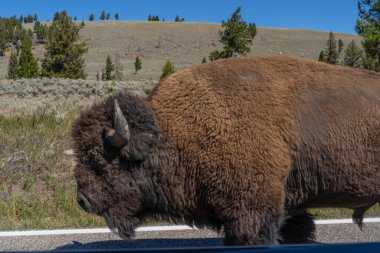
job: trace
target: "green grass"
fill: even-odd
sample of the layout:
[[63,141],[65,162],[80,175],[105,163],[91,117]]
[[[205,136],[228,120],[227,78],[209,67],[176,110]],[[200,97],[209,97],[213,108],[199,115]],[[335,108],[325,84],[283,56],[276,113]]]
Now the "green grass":
[[52,192],[53,193],[44,200],[40,200],[40,193],[35,192],[22,196],[15,194],[11,196],[8,200],[0,202],[0,214],[2,218],[0,221],[0,229],[3,230],[26,229],[37,229],[68,228],[105,226],[105,222],[99,217],[92,215],[90,215],[79,209],[78,205],[76,202],[76,194],[75,190],[67,190],[58,184],[57,184]]
[[[40,229],[105,226],[103,218],[88,214],[80,209],[76,201],[76,185],[73,174],[74,165],[70,158],[63,155],[63,151],[72,147],[72,141],[70,135],[72,125],[78,113],[66,113],[64,117],[57,119],[55,114],[45,115],[27,115],[15,117],[0,117],[0,230],[23,229]],[[351,217],[353,210],[343,209],[327,209],[310,209],[311,213],[318,218],[336,218]],[[380,206],[376,205],[366,213],[366,217],[380,215]],[[157,221],[147,220],[147,224],[157,224]]]
[[76,187],[73,172],[74,165],[68,158],[63,155],[63,151],[71,147],[70,131],[76,116],[76,113],[67,113],[63,120],[57,120],[55,114],[47,115],[28,115],[16,117],[6,117],[0,116],[0,141],[1,145],[0,156],[0,230],[21,229],[42,229],[72,227],[82,227],[105,226],[103,219],[86,213],[80,209],[76,201]]
[[[319,219],[336,218],[348,218],[352,217],[353,210],[352,209],[340,208],[320,208],[318,209],[311,209],[309,210],[315,217]],[[380,214],[380,205],[378,204],[377,204],[372,207],[366,212],[364,217],[372,217],[379,216]]]

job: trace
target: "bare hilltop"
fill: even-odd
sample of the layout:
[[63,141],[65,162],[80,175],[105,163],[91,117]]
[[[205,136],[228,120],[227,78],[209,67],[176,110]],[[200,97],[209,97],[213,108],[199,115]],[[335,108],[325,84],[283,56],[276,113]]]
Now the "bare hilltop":
[[[88,51],[85,56],[87,79],[95,81],[97,72],[100,74],[105,65],[105,61],[108,54],[112,57],[114,62],[123,68],[122,72],[125,80],[157,80],[162,72],[162,68],[166,60],[171,60],[174,64],[176,69],[181,69],[196,64],[200,64],[205,56],[208,62],[209,53],[214,50],[220,50],[222,46],[219,39],[220,24],[208,23],[174,22],[154,22],[142,21],[138,22],[122,21],[103,21],[99,22],[85,22],[85,26],[80,30],[80,38],[88,44]],[[286,54],[309,58],[317,59],[321,50],[326,47],[326,42],[328,38],[328,32],[296,29],[282,29],[258,27],[258,32],[252,43],[250,55]],[[335,34],[337,39],[342,39],[346,46],[352,39],[360,46],[361,37],[350,34]],[[9,59],[9,51],[5,57],[0,57],[0,79],[5,78]],[[43,59],[44,45],[34,45],[33,52],[39,59]],[[142,62],[142,70],[135,74],[133,62],[138,55]]]

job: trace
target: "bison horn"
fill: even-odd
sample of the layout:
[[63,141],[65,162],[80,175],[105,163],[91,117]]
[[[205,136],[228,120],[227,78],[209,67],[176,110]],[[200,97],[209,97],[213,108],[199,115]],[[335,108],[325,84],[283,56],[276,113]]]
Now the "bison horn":
[[121,148],[127,144],[130,138],[130,132],[128,124],[124,116],[116,99],[114,101],[114,129],[112,130],[107,134],[107,138],[111,144],[112,145],[118,148]]

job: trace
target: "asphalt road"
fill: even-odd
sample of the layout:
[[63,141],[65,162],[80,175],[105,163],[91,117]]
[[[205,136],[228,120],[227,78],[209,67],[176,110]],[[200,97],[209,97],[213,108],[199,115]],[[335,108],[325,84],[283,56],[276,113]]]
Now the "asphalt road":
[[[10,236],[0,237],[0,251],[51,250],[90,250],[140,248],[159,248],[182,247],[198,247],[221,246],[223,245],[222,239],[214,232],[207,230],[179,230],[177,231],[161,231],[137,232],[135,240],[122,240],[116,235],[112,233],[81,234],[57,235]],[[364,225],[362,232],[355,224],[331,224],[317,225],[317,241],[321,243],[337,243],[360,242],[371,242],[380,241],[380,234],[379,223],[368,223]]]

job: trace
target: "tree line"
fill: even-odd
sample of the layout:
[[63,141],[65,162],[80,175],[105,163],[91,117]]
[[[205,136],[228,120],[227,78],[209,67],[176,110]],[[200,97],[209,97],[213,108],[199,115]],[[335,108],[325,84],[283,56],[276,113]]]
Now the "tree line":
[[[78,42],[80,26],[75,23],[65,10],[54,14],[53,23],[49,26],[43,25],[37,21],[34,27],[36,35],[45,45],[46,52],[41,62],[41,69],[38,64],[38,60],[34,56],[32,52],[32,36],[27,36],[21,40],[21,48],[18,50],[12,50],[10,55],[7,78],[11,79],[26,78],[47,77],[78,79],[85,79],[87,75],[84,70],[84,60],[83,56],[88,50],[85,42]],[[108,55],[106,59],[106,63],[105,67],[102,71],[101,80],[122,80],[122,68],[118,63],[115,67],[112,58]],[[174,65],[168,60],[163,69],[162,78],[175,71]],[[142,60],[137,56],[134,63],[135,71],[136,75],[142,68]],[[99,72],[96,79],[100,80]],[[21,21],[17,21],[18,26]]]
[[[362,49],[352,40],[344,51],[344,42],[340,39],[336,41],[334,33],[330,32],[327,42],[327,47],[320,52],[319,61],[325,62],[331,64],[340,64],[356,68],[363,68],[375,71],[380,71],[380,0],[358,0],[358,5],[359,17],[355,29],[359,35],[363,37],[362,45]],[[223,51],[216,50],[210,53],[209,58],[211,61],[223,58],[246,55],[251,49],[248,45],[257,34],[256,26],[254,23],[248,24],[242,19],[240,13],[241,9],[239,6],[227,21],[222,21],[222,29],[219,33],[220,37],[220,41],[223,45]],[[340,56],[343,51],[344,54],[343,61],[340,61]]]
[[340,61],[341,55],[344,45],[341,39],[337,41],[333,32],[329,32],[329,37],[326,44],[326,48],[321,51],[319,55],[319,61],[325,62],[334,65],[339,64],[356,68],[363,68],[375,71],[380,71],[380,15],[380,1],[376,0],[359,0],[358,3],[359,18],[357,21],[355,29],[359,35],[361,35],[363,39],[362,44],[362,48],[356,44],[354,40],[352,40],[344,51],[343,61]]
[[375,71],[380,71],[380,1],[376,0],[359,0],[358,3],[359,18],[356,23],[355,29],[357,33],[363,37],[362,48],[356,44],[354,40],[349,43],[343,53],[344,53],[343,60],[340,62],[340,57],[343,47],[343,43],[340,39],[337,41],[333,32],[329,32],[329,37],[326,44],[326,48],[321,51],[319,55],[319,61],[325,62],[333,65],[340,64],[355,68],[363,68]]
[[[33,15],[29,14],[26,16],[21,15],[19,18],[15,17],[17,16],[10,17],[13,19],[18,19],[20,23],[22,24],[23,23],[27,24],[28,23],[32,23],[37,21],[38,19],[38,15],[36,14]],[[5,19],[7,18],[2,18]],[[1,16],[0,18],[1,20]]]
[[62,11],[54,14],[53,22],[49,27],[38,22],[35,23],[34,29],[37,39],[45,45],[46,52],[41,62],[41,69],[39,68],[38,61],[33,55],[31,50],[32,42],[32,36],[24,38],[21,42],[21,50],[12,50],[11,53],[8,68],[8,79],[27,78],[33,78],[41,76],[46,77],[52,77],[78,79],[83,79],[87,77],[84,71],[84,63],[83,54],[88,51],[85,42],[78,42],[79,38],[79,32],[80,26],[76,25],[66,11]]
[[26,30],[22,25],[22,19],[15,16],[14,16],[10,18],[0,18],[0,56],[4,55],[6,49],[12,46],[19,48],[21,44],[21,42],[27,38],[31,38],[32,36],[32,32],[30,29]]
[[[121,66],[117,63],[113,63],[112,59],[109,54],[107,56],[105,66],[106,67],[102,69],[101,77],[98,71],[95,79],[98,81],[100,80],[107,81],[122,80],[123,76],[121,72]],[[160,77],[160,79],[162,79],[176,71],[173,63],[169,60],[168,59],[162,69],[162,73]],[[135,74],[139,73],[137,72],[142,69],[142,62],[138,55],[136,57],[134,62]]]
[[[149,15],[147,20],[150,21],[160,21],[160,17],[157,15],[150,15],[152,14]],[[185,18],[183,17],[181,17],[178,15],[177,14],[174,20],[176,22],[184,22]],[[163,17],[161,21],[164,22],[165,22],[165,20]]]
[[[334,33],[330,31],[328,39],[326,43],[326,48],[321,51],[318,59],[319,61],[335,65],[339,64],[355,68],[363,68],[365,63],[365,55],[363,50],[356,44],[354,40],[353,40],[348,44],[347,48],[343,51],[344,47],[344,43],[341,39],[337,40]],[[339,60],[342,58],[340,54],[344,53],[343,60]]]
[[[54,13],[53,21],[50,26],[43,25],[37,20],[37,16],[33,17],[35,24],[33,29],[35,36],[31,30],[24,29],[22,25],[24,18],[13,17],[6,19],[0,17],[0,55],[4,53],[7,46],[12,48],[8,69],[8,78],[26,78],[39,76],[69,78],[76,79],[80,78],[85,79],[83,54],[88,51],[85,42],[78,42],[80,28],[85,24],[77,25],[65,11]],[[326,46],[320,53],[319,60],[331,64],[340,64],[357,68],[364,68],[379,71],[380,53],[380,22],[378,18],[380,14],[380,0],[358,0],[359,17],[357,21],[356,30],[363,38],[362,48],[351,41],[345,49],[343,41],[335,39],[335,35],[331,32],[327,41]],[[241,16],[241,10],[239,6],[227,21],[221,21],[222,28],[219,33],[220,41],[224,47],[222,51],[214,50],[208,57],[210,61],[220,59],[245,55],[250,52],[252,42],[257,33],[256,24],[244,22]],[[114,65],[109,54],[106,60],[106,65],[101,75],[97,74],[97,80],[114,80],[120,78],[121,74],[120,63]],[[41,62],[41,69],[39,69],[38,61],[31,52],[32,41],[45,44],[46,52]],[[175,71],[174,64],[168,60],[163,69],[162,79],[167,74]],[[142,60],[137,56],[134,64],[136,75],[142,68]],[[107,19],[108,15],[102,12],[101,18]],[[178,23],[184,20],[177,15]],[[201,61],[206,64],[206,56]],[[342,61],[340,55],[345,53]]]
[[[109,20],[111,16],[110,12],[108,12],[102,11],[100,15],[99,16],[99,20],[103,21],[105,20]],[[95,16],[94,14],[90,14],[89,17],[89,21],[93,21],[95,20]],[[120,17],[119,13],[115,13],[114,15],[114,19],[119,21]]]

